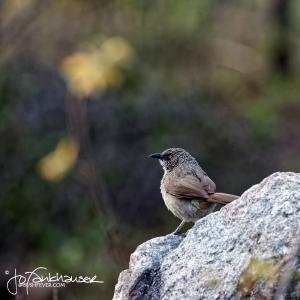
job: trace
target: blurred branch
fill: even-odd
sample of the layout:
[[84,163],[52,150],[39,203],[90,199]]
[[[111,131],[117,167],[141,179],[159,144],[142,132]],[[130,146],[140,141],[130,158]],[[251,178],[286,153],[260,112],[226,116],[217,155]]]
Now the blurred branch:
[[87,103],[86,101],[82,101],[76,97],[68,93],[67,99],[68,113],[68,127],[71,134],[78,142],[80,146],[79,163],[84,163],[83,170],[79,176],[82,183],[87,186],[92,200],[93,200],[95,209],[96,209],[99,215],[111,215],[112,211],[109,203],[105,185],[100,170],[96,170],[95,166],[94,157],[89,137],[89,126],[88,124],[86,107]]
[[274,2],[273,15],[274,21],[277,26],[274,28],[278,30],[277,40],[275,42],[274,65],[276,70],[285,75],[289,75],[291,71],[291,51],[292,47],[290,43],[289,32],[291,24],[291,17],[290,13],[291,1],[289,0],[275,0]]
[[68,114],[68,127],[71,134],[78,142],[80,146],[80,151],[78,164],[79,172],[78,170],[80,183],[87,187],[88,192],[98,216],[98,218],[105,218],[105,229],[102,224],[100,229],[106,240],[106,248],[108,255],[112,258],[114,263],[118,266],[123,265],[127,262],[128,258],[129,248],[126,252],[126,242],[122,232],[119,228],[119,224],[116,220],[106,188],[101,171],[94,166],[96,166],[89,136],[89,128],[87,116],[87,101],[79,98],[69,93],[67,98]]
[[5,6],[10,5],[10,0],[2,1],[0,8],[2,12],[0,15],[1,24],[0,27],[0,45],[1,53],[0,64],[6,61],[17,52],[23,49],[22,45],[26,44],[25,42],[27,33],[41,12],[42,8],[48,5],[49,0],[45,0],[41,1],[33,0],[30,1],[14,14],[7,20],[5,18]]

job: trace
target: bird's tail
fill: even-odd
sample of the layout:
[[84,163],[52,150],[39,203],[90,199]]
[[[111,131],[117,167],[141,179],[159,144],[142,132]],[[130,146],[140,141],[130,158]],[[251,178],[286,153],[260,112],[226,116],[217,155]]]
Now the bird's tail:
[[218,203],[223,204],[227,204],[233,201],[234,200],[238,199],[240,196],[235,195],[231,194],[223,193],[215,193],[210,195],[209,196],[209,201]]

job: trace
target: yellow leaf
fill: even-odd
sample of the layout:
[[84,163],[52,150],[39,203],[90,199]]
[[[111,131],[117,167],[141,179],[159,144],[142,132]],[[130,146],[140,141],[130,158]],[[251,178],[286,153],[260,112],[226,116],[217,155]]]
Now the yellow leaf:
[[79,147],[77,143],[74,139],[68,137],[60,140],[55,150],[47,155],[38,162],[38,171],[42,177],[46,180],[51,182],[55,182],[61,180],[75,164],[78,156]]

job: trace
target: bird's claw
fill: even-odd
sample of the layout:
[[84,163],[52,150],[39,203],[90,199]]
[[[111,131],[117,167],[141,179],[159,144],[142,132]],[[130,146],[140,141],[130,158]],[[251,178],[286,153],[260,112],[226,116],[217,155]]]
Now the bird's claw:
[[186,237],[186,233],[183,233],[179,231],[177,231],[179,232],[175,231],[171,234],[179,236]]

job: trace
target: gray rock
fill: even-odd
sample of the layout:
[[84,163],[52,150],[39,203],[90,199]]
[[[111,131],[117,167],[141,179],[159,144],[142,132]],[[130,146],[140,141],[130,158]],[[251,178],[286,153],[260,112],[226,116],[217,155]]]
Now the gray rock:
[[300,174],[292,173],[275,173],[249,189],[237,200],[230,204],[198,221],[185,237],[169,235],[152,239],[139,246],[131,256],[129,268],[121,273],[115,289],[114,299],[168,299],[172,300],[181,299],[244,299],[251,296],[257,299],[284,299],[284,294],[290,295],[291,299],[297,299],[299,295],[299,259],[299,250],[300,190]]

